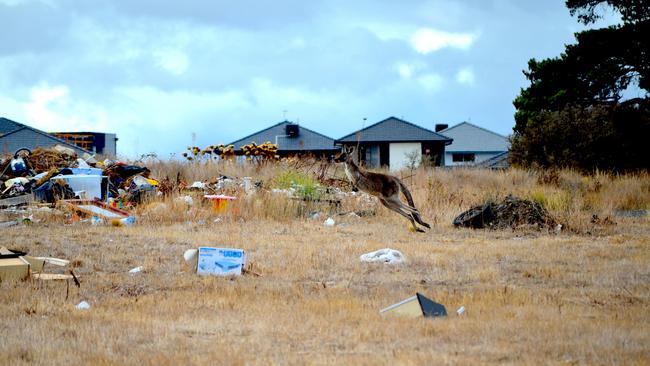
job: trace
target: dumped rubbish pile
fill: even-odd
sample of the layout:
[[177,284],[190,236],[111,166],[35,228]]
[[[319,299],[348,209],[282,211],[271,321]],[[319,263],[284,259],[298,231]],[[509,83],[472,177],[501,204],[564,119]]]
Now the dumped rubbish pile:
[[196,181],[189,185],[181,182],[180,187],[181,193],[186,192],[201,192],[206,195],[224,194],[231,195],[235,195],[242,191],[247,194],[253,194],[263,186],[262,181],[253,182],[251,177],[238,178],[221,175],[220,176],[204,181]]
[[500,202],[488,202],[484,204],[473,207],[457,216],[453,222],[454,226],[459,227],[467,227],[476,229],[487,228],[493,229],[522,228],[548,229],[556,227],[556,221],[541,204],[530,200],[523,199],[509,195]]
[[[75,165],[77,157],[75,151],[69,148],[58,145],[51,149],[37,148],[30,152],[27,156],[27,160],[30,167],[37,172],[49,171],[52,169],[56,169],[60,167],[70,167]],[[89,155],[84,158],[89,159],[91,155]]]
[[85,153],[80,158],[73,149],[58,145],[51,148],[20,149],[11,156],[0,159],[0,208],[12,210],[30,205],[46,205],[61,208],[72,215],[80,214],[92,218],[91,222],[109,222],[113,219],[119,219],[121,224],[133,222],[133,218],[127,220],[124,211],[111,210],[136,206],[145,200],[158,194],[158,181],[150,177],[150,170],[144,167],[109,160],[97,161],[94,156]]

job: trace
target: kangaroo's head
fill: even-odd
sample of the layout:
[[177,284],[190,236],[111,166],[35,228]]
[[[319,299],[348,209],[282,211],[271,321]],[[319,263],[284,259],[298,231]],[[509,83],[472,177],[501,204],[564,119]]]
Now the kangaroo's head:
[[338,163],[345,162],[353,162],[352,158],[352,154],[354,150],[354,147],[350,146],[343,146],[341,152],[335,155],[334,160],[334,161]]

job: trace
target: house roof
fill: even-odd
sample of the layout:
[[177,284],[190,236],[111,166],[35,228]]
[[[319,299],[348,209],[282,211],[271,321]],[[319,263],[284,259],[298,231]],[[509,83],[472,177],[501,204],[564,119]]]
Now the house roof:
[[453,143],[447,148],[447,152],[494,152],[507,151],[509,148],[509,143],[507,137],[468,122],[463,122],[439,132],[454,139]]
[[509,161],[509,153],[510,152],[506,151],[496,155],[489,159],[483,161],[476,164],[477,167],[495,169],[505,169],[510,166]]
[[299,124],[299,131],[297,136],[293,137],[287,136],[286,125],[296,125],[293,123],[285,120],[263,130],[259,131],[240,139],[230,143],[238,150],[243,146],[253,142],[260,144],[269,141],[278,145],[278,151],[318,151],[339,150],[334,145],[334,139],[309,129]]
[[48,133],[23,124],[0,116],[0,140],[6,139],[10,139],[12,135],[18,135],[19,132],[24,131],[29,131],[39,136],[38,141],[38,145],[32,146],[24,146],[31,149],[32,149],[40,145],[42,141],[51,141],[51,145],[55,145],[57,144],[72,148],[79,153],[92,153],[66,141],[56,137]]
[[344,136],[336,140],[337,143],[350,142],[395,142],[418,141],[442,141],[448,144],[452,142],[451,138],[400,119],[395,117],[390,117],[372,125]]
[[1,117],[0,118],[0,136],[2,136],[11,132],[13,132],[22,128],[26,127],[26,126],[14,121]]

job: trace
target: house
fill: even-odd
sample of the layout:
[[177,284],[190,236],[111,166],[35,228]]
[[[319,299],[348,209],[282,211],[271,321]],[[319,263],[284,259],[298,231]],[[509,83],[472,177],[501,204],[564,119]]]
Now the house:
[[337,139],[336,144],[346,146],[358,146],[358,161],[364,163],[366,167],[381,167],[388,166],[393,172],[409,166],[417,166],[422,162],[440,167],[444,162],[445,146],[452,142],[451,138],[395,117],[390,117],[372,125]]
[[116,157],[116,143],[118,139],[115,134],[94,132],[51,132],[51,134],[70,143],[89,151],[105,156]]
[[57,145],[62,145],[73,149],[79,155],[90,152],[51,135],[46,132],[42,131],[9,119],[0,117],[0,154],[12,154],[16,151],[22,148],[26,148],[32,150],[38,147],[48,148]]
[[503,154],[509,150],[509,145],[508,138],[504,136],[467,122],[463,122],[451,127],[442,129],[438,132],[453,139],[453,143],[447,148],[445,155],[445,166],[475,165]]
[[309,129],[301,125],[291,122],[285,120],[272,126],[230,143],[235,147],[235,154],[242,155],[242,146],[249,144],[253,142],[259,145],[268,141],[277,145],[278,148],[277,153],[280,157],[284,157],[298,155],[312,155],[318,157],[328,157],[341,150],[335,146],[333,139],[324,135]]

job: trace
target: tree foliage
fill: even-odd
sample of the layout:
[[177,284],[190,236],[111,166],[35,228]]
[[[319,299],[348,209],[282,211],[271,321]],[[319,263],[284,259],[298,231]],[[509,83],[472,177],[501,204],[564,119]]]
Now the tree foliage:
[[608,6],[621,14],[622,19],[624,23],[631,23],[650,20],[650,6],[647,0],[567,0],[566,4],[572,16],[577,16],[580,21],[585,24],[593,23],[597,20],[602,17],[597,11]]
[[647,140],[650,135],[650,104],[647,99],[636,99],[613,105],[597,105],[587,108],[577,105],[568,105],[556,111],[543,111],[531,118],[530,125],[525,135],[517,137],[511,147],[510,155],[512,160],[526,166],[539,167],[569,167],[589,171],[595,169],[618,171],[627,171],[641,169],[650,169],[650,160],[648,156]]
[[[539,61],[531,59],[524,74],[530,83],[529,87],[522,90],[513,103],[516,108],[514,134],[512,140],[512,161],[517,165],[561,166],[576,167],[588,170],[596,168],[621,169],[631,169],[630,164],[611,155],[615,154],[638,157],[636,153],[623,152],[619,147],[627,140],[634,141],[640,131],[634,130],[646,128],[648,119],[647,92],[650,88],[650,43],[646,35],[650,33],[650,24],[648,7],[638,0],[567,0],[567,8],[584,23],[593,22],[599,16],[596,11],[600,5],[607,5],[621,12],[624,24],[588,30],[575,34],[577,43],[566,46],[564,53],[557,57]],[[646,98],[630,103],[621,103],[624,92],[632,85],[646,91]],[[631,164],[640,167],[645,165],[641,159]],[[598,154],[608,158],[597,158]]]

